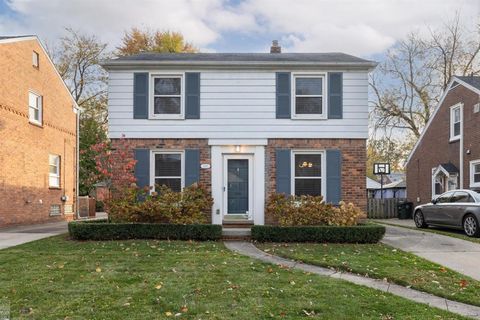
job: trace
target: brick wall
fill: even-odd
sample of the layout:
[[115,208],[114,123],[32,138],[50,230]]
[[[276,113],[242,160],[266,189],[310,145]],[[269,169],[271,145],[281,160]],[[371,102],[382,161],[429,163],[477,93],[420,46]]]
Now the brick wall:
[[[142,148],[154,150],[154,149],[165,150],[183,150],[191,148],[200,150],[200,163],[205,164],[211,164],[210,148],[208,145],[208,139],[112,139],[112,147],[115,149],[120,147],[124,143],[127,148],[127,155],[125,161],[134,160],[134,149]],[[206,188],[206,189],[211,195],[211,169],[200,169],[200,179],[199,184]],[[209,221],[211,221],[210,211],[207,216]],[[114,184],[116,183],[114,179]]]
[[[479,95],[461,85],[450,90],[444,100],[431,124],[428,128],[406,167],[407,196],[409,200],[417,204],[429,202],[432,196],[432,168],[437,167],[439,164],[451,162],[460,170],[459,150],[460,144],[459,140],[450,142],[450,107],[460,102],[464,103],[463,111],[464,127],[464,164],[463,187],[468,188],[470,183],[469,178],[470,172],[469,163],[473,160],[480,159],[480,113],[473,113],[473,105],[479,102]],[[471,154],[466,154],[468,149]]]
[[[75,171],[76,117],[72,110],[73,104],[69,94],[36,40],[0,44],[0,227],[12,225],[54,221],[73,218],[72,214],[55,217],[49,217],[50,205],[55,204],[62,205],[62,214],[66,206],[71,208],[75,200]],[[43,96],[43,126],[30,124],[28,118],[28,93],[30,89]],[[49,154],[61,155],[61,180],[59,189],[51,189],[48,184],[49,162]],[[32,66],[32,53],[33,49],[40,54],[40,67],[36,68]],[[69,200],[63,203],[60,199],[62,195],[67,195]]]
[[[362,139],[269,139],[266,151],[266,200],[276,189],[275,154],[276,148],[303,149],[339,149],[342,153],[342,200],[346,202],[351,202],[360,207],[361,209],[366,210],[366,140]],[[265,224],[275,223],[274,218],[265,214]]]
[[[366,170],[365,166],[366,158],[366,141],[362,139],[270,139],[266,148],[266,198],[275,191],[275,148],[281,148],[304,149],[340,149],[342,152],[342,199],[347,202],[352,202],[364,210],[366,210],[366,197],[365,180]],[[211,165],[211,149],[208,143],[208,139],[123,139],[112,139],[113,148],[117,148],[124,142],[127,147],[127,156],[125,162],[134,159],[134,149],[139,148],[169,150],[183,150],[189,148],[196,148],[200,149],[200,160],[202,164],[206,163]],[[206,187],[209,192],[211,192],[211,169],[200,169],[200,184]],[[265,223],[275,223],[272,217],[266,216]],[[209,213],[208,215],[209,222],[211,218]]]

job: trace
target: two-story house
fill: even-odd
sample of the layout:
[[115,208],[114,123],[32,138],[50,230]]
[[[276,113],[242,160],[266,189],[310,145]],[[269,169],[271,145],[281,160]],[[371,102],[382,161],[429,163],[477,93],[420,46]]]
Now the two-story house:
[[451,81],[444,92],[439,103],[431,117],[409,157],[406,165],[407,177],[407,196],[413,203],[425,203],[444,192],[457,189],[480,189],[480,76],[455,76]]
[[26,224],[54,221],[73,218],[76,189],[77,129],[77,105],[39,40],[36,36],[18,36],[16,37],[0,37],[0,227],[11,225]]
[[273,218],[265,215],[265,202],[272,193],[304,195],[322,195],[328,202],[337,203],[341,200],[354,203],[365,210],[366,142],[368,135],[368,74],[377,63],[341,53],[280,53],[280,48],[275,42],[270,53],[222,53],[170,54],[144,53],[105,61],[103,65],[109,72],[109,134],[114,146],[123,135],[131,149],[131,157],[137,160],[135,172],[139,186],[166,185],[176,191],[197,181],[210,190],[214,200],[210,221],[216,225],[234,219],[243,219],[255,224],[273,223]]

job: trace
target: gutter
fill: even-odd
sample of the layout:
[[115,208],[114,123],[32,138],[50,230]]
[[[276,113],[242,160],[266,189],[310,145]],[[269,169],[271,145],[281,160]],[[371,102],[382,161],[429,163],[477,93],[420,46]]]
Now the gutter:
[[141,60],[105,60],[100,62],[101,66],[108,70],[109,69],[126,67],[130,68],[135,67],[205,67],[225,67],[229,68],[234,67],[244,68],[253,67],[258,68],[299,67],[315,67],[319,68],[324,67],[334,67],[349,68],[368,69],[366,70],[371,71],[379,64],[375,62],[326,62],[292,61],[199,61],[187,60],[177,61],[179,60],[167,61]]

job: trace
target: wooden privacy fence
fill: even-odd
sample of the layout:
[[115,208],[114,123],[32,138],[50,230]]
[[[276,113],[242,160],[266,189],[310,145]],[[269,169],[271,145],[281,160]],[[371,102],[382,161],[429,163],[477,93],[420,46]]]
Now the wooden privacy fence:
[[367,198],[367,214],[368,218],[376,218],[381,219],[390,218],[394,218],[398,217],[397,205],[399,202],[406,201],[406,199],[402,198],[377,199],[372,198]]

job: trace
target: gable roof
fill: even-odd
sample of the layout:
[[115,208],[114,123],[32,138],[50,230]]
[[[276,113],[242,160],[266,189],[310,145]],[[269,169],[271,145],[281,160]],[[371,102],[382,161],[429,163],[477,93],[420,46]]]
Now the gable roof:
[[448,163],[444,163],[439,165],[442,167],[449,173],[459,173],[459,171],[457,167],[453,164],[450,162]]
[[[419,138],[415,144],[406,161],[405,166],[407,166],[412,157],[419,145],[429,127],[433,121],[445,98],[454,85],[455,84],[461,85],[480,95],[480,88],[472,84],[478,84],[480,85],[479,81],[480,77],[474,76],[475,77],[469,76],[466,77],[462,76],[453,76],[449,84],[448,84],[441,97],[429,120],[423,130]],[[464,78],[469,78],[470,80],[465,81]]]
[[101,63],[105,68],[117,66],[160,65],[183,65],[187,64],[194,65],[208,65],[212,66],[219,65],[275,65],[322,66],[343,66],[362,67],[366,69],[372,69],[378,64],[373,61],[367,60],[343,53],[258,53],[158,53],[146,52],[128,56],[124,56],[104,61]]
[[0,36],[0,40],[11,39],[23,38],[34,37],[33,35],[17,35],[15,36]]
[[39,45],[54,71],[57,75],[71,99],[73,103],[73,106],[75,110],[80,110],[80,108],[76,102],[62,77],[60,75],[56,67],[50,57],[47,51],[39,39],[36,35],[18,35],[16,36],[0,36],[0,45],[4,43],[8,43],[20,41],[32,40],[36,41],[40,44]]
[[478,89],[480,89],[480,76],[475,76],[471,75],[473,76],[457,76],[456,78]]

